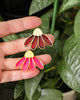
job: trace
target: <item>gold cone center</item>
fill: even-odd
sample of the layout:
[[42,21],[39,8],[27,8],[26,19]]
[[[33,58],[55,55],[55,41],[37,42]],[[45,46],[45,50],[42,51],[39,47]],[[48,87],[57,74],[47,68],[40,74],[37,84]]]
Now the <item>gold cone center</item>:
[[29,58],[35,57],[34,56],[34,55],[32,51],[31,50],[27,50],[29,51],[26,51],[24,57]]
[[37,36],[41,36],[43,33],[41,29],[40,28],[36,28],[33,32],[33,35]]

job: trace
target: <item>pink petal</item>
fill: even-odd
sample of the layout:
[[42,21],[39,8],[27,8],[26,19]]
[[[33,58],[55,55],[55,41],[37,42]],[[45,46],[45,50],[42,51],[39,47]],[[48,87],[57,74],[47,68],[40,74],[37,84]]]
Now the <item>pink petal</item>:
[[31,71],[35,71],[36,69],[36,67],[33,59],[31,57],[30,59],[30,67]]
[[28,69],[29,65],[29,58],[26,58],[26,60],[24,64],[23,65],[22,70],[25,71]]
[[39,47],[42,49],[46,48],[45,47],[44,43],[41,36],[39,36]]
[[27,39],[24,44],[26,46],[33,40],[34,36],[35,35],[32,35],[28,38]]
[[32,43],[31,47],[32,49],[36,49],[38,41],[38,36],[35,36],[35,37]]
[[43,69],[44,69],[44,66],[42,62],[40,61],[35,57],[33,57],[33,59],[36,64],[38,68]]
[[15,66],[17,67],[21,66],[24,62],[26,58],[24,57],[22,58],[17,62]]
[[42,35],[43,40],[45,41],[47,45],[52,46],[53,45],[52,41],[47,37],[48,36]]

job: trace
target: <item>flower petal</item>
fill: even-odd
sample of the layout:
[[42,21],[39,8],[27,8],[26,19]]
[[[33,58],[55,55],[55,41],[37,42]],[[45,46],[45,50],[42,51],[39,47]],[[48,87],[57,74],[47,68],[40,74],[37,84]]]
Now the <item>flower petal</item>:
[[52,46],[53,46],[53,42],[47,37],[48,36],[42,35],[43,40],[45,41],[47,45]]
[[32,36],[28,37],[24,44],[26,46],[33,40],[34,36],[35,35],[30,35]]
[[32,49],[36,49],[38,41],[38,36],[35,36],[35,37],[32,43],[31,47]]
[[44,69],[44,67],[43,63],[36,58],[37,57],[33,57],[33,59],[38,68],[43,69]]
[[36,68],[33,58],[30,58],[30,67],[31,71],[35,71],[36,69]]
[[16,68],[20,67],[24,62],[26,58],[24,57],[22,58],[17,62],[15,66],[16,66]]
[[39,45],[40,49],[44,49],[45,47],[43,39],[42,41],[42,36],[39,36]]
[[25,71],[28,69],[29,65],[29,58],[26,58],[26,60],[23,65],[22,70]]

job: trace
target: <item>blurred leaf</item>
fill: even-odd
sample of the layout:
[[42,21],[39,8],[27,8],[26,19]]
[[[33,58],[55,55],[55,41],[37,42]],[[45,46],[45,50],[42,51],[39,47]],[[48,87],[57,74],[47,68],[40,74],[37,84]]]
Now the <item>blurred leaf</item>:
[[25,84],[24,82],[25,88],[25,93],[29,100],[32,100],[32,96],[33,96],[36,90],[41,79],[43,75],[43,72],[41,72],[38,76],[34,77],[35,78],[25,80]]
[[29,100],[25,94],[24,100]]
[[33,0],[30,7],[29,14],[30,15],[34,14],[34,13],[38,12],[43,9],[49,6],[50,5],[55,1],[53,0]]
[[42,30],[44,34],[49,33],[50,33],[50,18],[52,17],[53,11],[54,10],[50,10],[44,14],[40,17],[42,21],[42,23],[40,27]]
[[76,93],[77,97],[77,99],[75,100],[80,100],[80,93]]
[[60,62],[60,66],[57,68],[59,68],[59,72],[61,76],[61,77],[66,84],[71,88],[80,93],[80,52],[79,47],[73,34],[66,42],[64,46],[63,52],[64,50],[64,60],[63,60]]
[[[32,100],[38,100],[41,95],[41,90],[40,85],[36,90],[32,98]],[[24,100],[29,100],[26,95],[25,96]]]
[[63,0],[63,3],[61,7],[60,8],[60,13],[69,9],[76,6],[80,5],[80,0]]
[[32,34],[32,30],[28,30],[20,32],[16,35],[18,35],[18,38],[26,38]]
[[74,34],[74,27],[75,26],[71,25],[67,27],[66,27],[64,31],[64,34],[69,35],[69,36],[73,34]]
[[45,15],[41,17],[43,23],[42,24],[40,27],[42,30],[44,34],[49,33],[49,27],[50,21],[48,17],[47,19],[47,15],[45,18]]
[[0,15],[0,22],[4,21],[3,17]]
[[54,32],[53,35],[55,37],[55,41],[58,40],[59,36],[59,31],[58,30]]
[[59,57],[59,40],[58,39],[59,35],[59,31],[55,31],[54,33],[55,41],[53,45],[53,47],[46,47],[46,48],[43,52],[51,55],[52,59],[51,63],[47,64],[50,66],[54,66],[52,65],[56,66],[58,63],[56,62],[58,62],[60,58]]
[[80,46],[80,10],[79,10],[76,16],[74,26],[74,30],[76,39],[78,42]]
[[43,88],[54,88],[57,83],[57,79],[48,79],[47,82],[46,82],[40,87]]
[[41,89],[39,85],[35,92],[32,98],[32,100],[38,100],[41,95]]
[[8,41],[17,40],[18,38],[16,34],[12,34],[14,35],[10,35],[2,38],[4,41]]
[[49,63],[50,68],[52,66],[56,66],[57,65],[59,60],[60,60],[59,55],[59,40],[56,40],[53,45],[53,47],[46,47],[45,51],[43,52],[50,55],[51,55],[52,59],[51,63]]
[[22,80],[23,81],[19,81],[16,85],[14,91],[14,99],[18,98],[24,90],[24,81]]
[[42,89],[41,93],[41,97],[37,100],[62,100],[62,94],[59,90],[53,89]]

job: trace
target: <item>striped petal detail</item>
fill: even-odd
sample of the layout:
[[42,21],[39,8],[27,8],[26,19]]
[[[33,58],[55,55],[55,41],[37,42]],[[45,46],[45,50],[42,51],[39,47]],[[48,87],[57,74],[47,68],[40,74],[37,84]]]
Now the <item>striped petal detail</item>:
[[33,58],[30,58],[30,69],[31,71],[35,71],[36,69],[36,68]]
[[22,70],[25,71],[28,69],[29,65],[29,58],[26,58],[26,60],[23,65]]
[[52,46],[53,46],[53,42],[47,37],[48,36],[42,35],[43,40],[45,41],[47,45]]
[[40,61],[35,57],[33,57],[33,59],[37,67],[41,69],[44,69],[44,66],[42,62]]
[[35,37],[32,43],[31,47],[32,49],[36,49],[38,41],[38,36],[35,36]]
[[16,68],[20,67],[24,62],[26,58],[24,57],[22,58],[17,62],[15,66],[16,66]]
[[44,49],[45,47],[43,39],[42,41],[42,36],[39,36],[39,45],[40,49]]
[[34,36],[35,35],[30,35],[32,36],[28,37],[24,44],[26,46],[33,40]]

